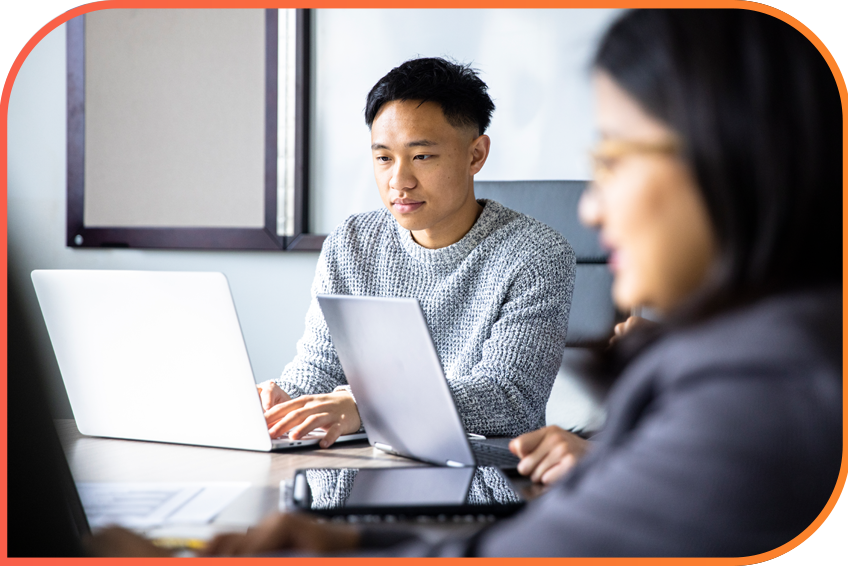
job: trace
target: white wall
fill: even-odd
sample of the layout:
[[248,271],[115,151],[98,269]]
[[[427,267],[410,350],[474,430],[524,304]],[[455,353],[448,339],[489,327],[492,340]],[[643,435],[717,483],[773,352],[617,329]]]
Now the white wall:
[[477,180],[590,179],[588,151],[594,140],[593,111],[590,87],[590,61],[598,39],[620,10],[559,9],[555,10],[316,10],[313,44],[314,53],[313,104],[311,155],[311,230],[324,234],[350,214],[381,206],[373,176],[369,131],[365,124],[363,112],[367,94],[373,85],[392,68],[414,57],[445,56],[476,67],[497,107],[488,133],[493,141],[490,157]]
[[[257,382],[276,377],[295,352],[295,343],[301,334],[318,253],[177,251],[114,249],[74,249],[65,247],[66,181],[66,69],[65,30],[63,25],[42,40],[24,62],[11,93],[8,126],[8,242],[10,257],[10,275],[25,292],[25,310],[36,324],[40,352],[56,395],[51,399],[58,417],[71,417],[71,412],[28,274],[33,270],[62,268],[221,271],[228,276]],[[362,204],[347,193],[340,197],[345,206],[364,206],[366,210],[381,206],[373,185],[367,129],[361,121],[365,94],[373,82],[395,65],[414,55],[391,51],[381,65],[357,80],[368,84],[359,96],[349,98],[350,107],[333,105],[319,95],[315,115],[323,117],[312,139],[326,150],[340,143],[331,126],[334,120],[345,120],[365,137],[361,148],[332,150],[336,159],[327,158],[316,180],[325,182],[334,175],[341,181],[360,182],[373,202],[364,197]],[[596,419],[597,409],[571,377],[562,373],[553,392],[548,421],[574,427]],[[579,135],[574,129],[557,130],[557,123],[585,110],[558,102],[559,91],[544,95],[553,104],[551,112],[538,115],[536,129],[548,123],[553,152],[559,146],[578,148],[583,157],[584,138],[591,139],[591,127],[587,124]],[[523,87],[531,88],[524,75],[513,66],[505,67],[518,77],[512,87],[504,74],[499,95],[493,80],[488,77],[498,109],[490,134],[498,139],[496,123],[532,123],[527,114],[513,115],[531,109],[516,109],[510,98]],[[502,156],[496,168],[490,159],[490,178],[529,178],[522,164],[536,149],[531,143],[524,150],[529,156]],[[342,73],[331,60],[318,59],[318,75],[326,77],[330,71]],[[326,223],[340,210],[323,201]],[[441,28],[444,35],[434,34],[433,42],[459,31]],[[598,12],[591,21],[593,26],[611,14]],[[347,159],[355,171],[337,165],[337,160]],[[353,21],[348,33],[359,33]],[[561,179],[580,175],[562,172]],[[505,16],[495,17],[505,26]],[[579,59],[588,58],[584,48]],[[342,117],[345,108],[352,116]],[[542,26],[550,34],[553,28]],[[548,53],[548,62],[556,57]]]
[[70,410],[29,278],[30,270],[42,268],[130,269],[159,270],[223,271],[229,279],[257,381],[276,377],[294,354],[296,341],[302,332],[317,253],[169,251],[110,249],[73,249],[65,247],[66,181],[66,89],[65,30],[63,25],[39,43],[23,64],[12,90],[8,116],[8,240],[10,258],[10,274],[25,291],[26,311],[37,324],[40,351],[56,394],[53,401],[60,417],[71,417]]

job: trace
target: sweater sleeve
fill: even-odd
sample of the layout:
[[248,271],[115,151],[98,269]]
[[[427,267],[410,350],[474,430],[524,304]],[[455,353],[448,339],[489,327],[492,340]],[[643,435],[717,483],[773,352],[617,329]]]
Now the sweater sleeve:
[[338,292],[334,283],[335,275],[336,238],[334,234],[327,238],[320,254],[311,291],[311,301],[306,317],[304,334],[297,344],[297,352],[295,357],[284,369],[280,378],[274,381],[293,398],[309,394],[330,393],[338,386],[347,384],[342,368],[331,340],[330,334],[316,297],[318,294]]
[[450,376],[449,385],[467,432],[496,436],[516,436],[545,425],[545,409],[563,354],[575,274],[575,261],[573,252],[565,240],[559,237],[555,244],[543,253],[530,254],[517,253],[513,256],[523,258],[522,263],[513,269],[514,276],[489,336],[483,344],[481,358],[468,375]]

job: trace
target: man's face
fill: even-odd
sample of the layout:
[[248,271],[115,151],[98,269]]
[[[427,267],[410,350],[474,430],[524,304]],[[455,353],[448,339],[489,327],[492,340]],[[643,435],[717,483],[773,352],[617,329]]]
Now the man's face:
[[373,163],[376,181],[384,204],[403,228],[410,230],[418,243],[426,247],[442,247],[456,242],[470,229],[476,219],[480,207],[474,198],[473,177],[481,168],[488,153],[489,141],[486,135],[478,136],[476,127],[457,128],[448,123],[439,105],[431,102],[409,101],[391,101],[381,108],[372,124],[371,134]]

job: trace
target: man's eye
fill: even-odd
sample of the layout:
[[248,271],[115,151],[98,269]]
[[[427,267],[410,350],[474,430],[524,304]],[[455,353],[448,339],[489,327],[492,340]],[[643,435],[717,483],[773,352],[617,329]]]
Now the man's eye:
[[387,162],[391,159],[389,157],[385,156],[376,156],[376,160],[383,163]]
[[422,160],[426,160],[432,157],[432,156],[427,154],[423,154],[421,155],[417,155],[412,159]]

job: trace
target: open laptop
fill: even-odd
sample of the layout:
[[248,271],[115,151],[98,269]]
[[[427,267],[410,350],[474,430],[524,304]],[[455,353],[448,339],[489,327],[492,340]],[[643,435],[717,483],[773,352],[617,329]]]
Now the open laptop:
[[425,318],[417,299],[318,295],[318,300],[343,369],[357,403],[360,415],[372,446],[391,453],[443,466],[495,466],[505,469],[514,469],[519,459],[510,453],[502,441],[469,438],[459,416]]
[[[318,444],[323,435],[319,431],[299,440],[270,438],[228,282],[222,273],[85,270],[33,270],[33,282],[79,432],[85,435],[266,451]],[[342,436],[338,441],[365,439],[365,433]]]

